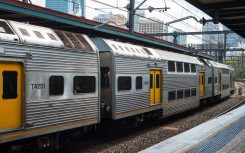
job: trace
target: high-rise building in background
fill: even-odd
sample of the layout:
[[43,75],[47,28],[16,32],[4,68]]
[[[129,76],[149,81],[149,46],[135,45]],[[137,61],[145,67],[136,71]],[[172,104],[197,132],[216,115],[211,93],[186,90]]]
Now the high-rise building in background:
[[110,14],[99,14],[93,18],[93,20],[103,23],[104,23],[108,22],[110,18],[112,15]]
[[139,20],[144,17],[145,17],[145,11],[143,10],[136,10],[136,14],[135,12],[136,15],[134,15],[134,30],[135,32],[139,32]]
[[111,21],[113,22],[109,23],[107,24],[109,24],[120,27],[125,28],[126,28],[125,23],[126,25],[127,20],[125,16],[120,14],[111,15],[111,13],[109,14],[99,14],[93,18],[93,20],[103,23],[105,23]]
[[85,17],[85,4],[86,0],[46,0],[46,8],[52,9],[58,11],[73,15],[77,16],[81,16]]
[[[206,34],[208,35],[203,35],[202,38],[203,38],[202,42],[203,46],[203,49],[218,49],[221,41],[223,41],[218,34]],[[208,31],[217,31],[219,30],[219,26],[220,25],[216,24],[210,22],[206,24],[205,24],[202,29],[203,32]]]
[[[176,37],[177,43],[178,44],[184,46],[188,47],[187,46],[187,35],[180,35]],[[164,38],[166,41],[173,42],[174,38],[173,36],[167,36]],[[180,32],[184,33],[185,32],[179,29],[177,30],[176,28],[175,31],[176,32],[182,33]],[[167,31],[166,32],[167,34]]]
[[[147,34],[158,33],[165,33],[166,28],[165,27],[164,22],[156,18],[149,18],[152,20],[141,18],[140,18],[138,22],[138,32]],[[155,37],[163,39],[163,36],[157,36]]]

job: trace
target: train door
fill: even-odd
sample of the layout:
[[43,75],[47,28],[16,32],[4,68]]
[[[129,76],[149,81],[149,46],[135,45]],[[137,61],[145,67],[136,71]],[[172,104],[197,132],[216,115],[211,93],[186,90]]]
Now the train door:
[[151,105],[158,104],[161,102],[161,70],[150,70],[150,103]]
[[0,84],[1,82],[0,89],[0,94],[1,92],[0,101],[0,130],[6,130],[19,128],[21,125],[21,107],[22,95],[21,91],[22,87],[22,77],[21,79],[22,73],[22,68],[21,64],[15,63],[0,63]]
[[218,73],[218,91],[221,91],[221,73]]
[[205,94],[205,73],[204,72],[200,72],[199,75],[199,79],[200,83],[199,81],[200,87],[199,86],[200,90],[199,93],[200,91],[200,96]]

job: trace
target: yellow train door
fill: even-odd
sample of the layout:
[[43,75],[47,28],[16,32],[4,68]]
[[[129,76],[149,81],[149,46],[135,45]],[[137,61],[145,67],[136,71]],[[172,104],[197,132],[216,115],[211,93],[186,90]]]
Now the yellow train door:
[[21,125],[21,107],[22,95],[21,91],[22,87],[22,68],[21,64],[15,63],[0,63],[0,84],[1,82],[0,89],[0,94],[1,92],[0,101],[0,130],[14,129],[20,127]]
[[218,91],[221,91],[221,73],[218,73]]
[[150,103],[151,105],[158,104],[161,102],[161,70],[150,70]]
[[199,93],[200,91],[200,96],[205,94],[205,73],[204,72],[200,72],[199,75],[199,79],[200,83],[199,81],[200,85],[199,89],[200,87],[200,89]]

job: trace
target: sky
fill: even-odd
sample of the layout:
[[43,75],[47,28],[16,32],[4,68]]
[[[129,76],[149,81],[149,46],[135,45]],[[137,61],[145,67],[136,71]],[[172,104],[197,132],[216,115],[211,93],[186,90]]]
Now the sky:
[[[206,14],[191,5],[184,0],[148,0],[139,8],[147,8],[151,6],[155,8],[161,8],[165,7],[165,1],[167,7],[171,7],[167,11],[161,12],[158,11],[160,10],[156,10],[151,13],[148,11],[146,11],[146,17],[155,17],[165,22],[165,23],[171,21],[176,20],[176,19],[188,16],[194,16],[199,20],[203,17],[207,18],[205,19],[211,19]],[[127,13],[125,7],[129,2],[129,0],[86,0],[86,18],[91,19],[95,16],[99,14],[111,13],[114,14],[122,14],[126,16],[127,16]],[[202,31],[202,26],[199,22],[198,24],[194,19],[189,19],[182,22],[171,24],[172,27],[188,32]],[[201,43],[201,35],[199,35],[194,37],[192,36],[188,36],[188,42]],[[39,5],[45,7],[45,0],[31,0],[33,4]],[[120,9],[116,9],[100,3],[105,3],[119,8]],[[144,0],[135,0],[136,2],[136,6],[138,6],[139,2],[141,2]],[[169,29],[173,31],[176,29],[170,28]]]

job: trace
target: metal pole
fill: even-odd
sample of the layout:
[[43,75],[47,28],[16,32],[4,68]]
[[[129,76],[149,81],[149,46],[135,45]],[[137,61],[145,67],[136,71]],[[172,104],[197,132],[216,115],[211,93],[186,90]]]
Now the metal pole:
[[227,39],[227,33],[225,33],[224,36],[224,52],[223,50],[224,61],[226,58],[226,49],[227,41],[226,43]]
[[134,33],[134,22],[135,8],[134,10],[135,4],[135,0],[130,0],[130,4],[129,19],[129,33],[132,34]]

